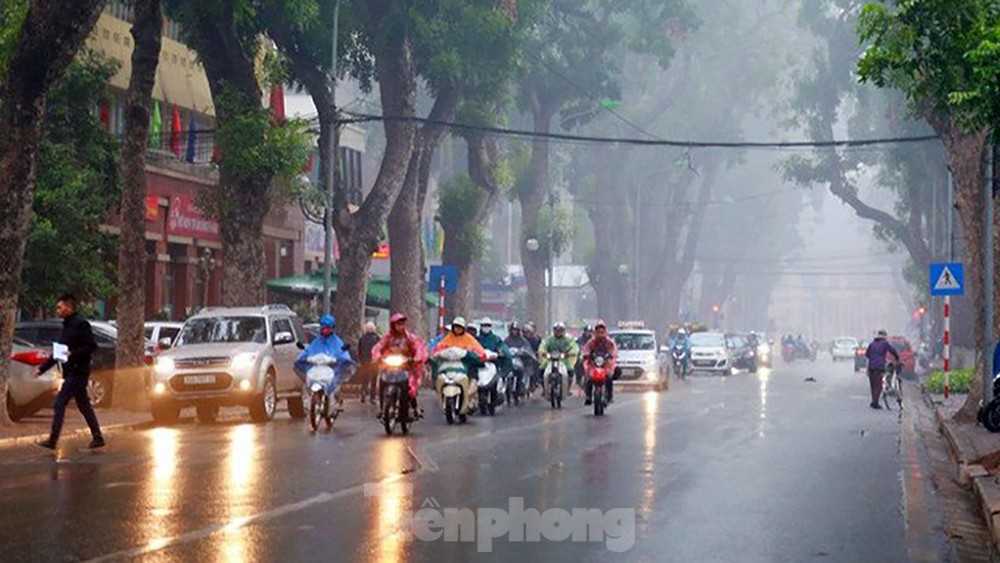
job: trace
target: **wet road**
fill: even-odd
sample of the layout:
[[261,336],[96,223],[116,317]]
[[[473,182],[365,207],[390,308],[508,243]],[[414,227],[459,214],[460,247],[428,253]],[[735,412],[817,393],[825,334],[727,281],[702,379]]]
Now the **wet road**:
[[946,546],[934,527],[934,498],[926,485],[909,418],[866,408],[866,380],[847,365],[821,361],[729,377],[697,377],[674,383],[668,393],[619,393],[607,416],[597,420],[575,402],[559,413],[540,402],[450,428],[435,410],[409,437],[385,438],[370,411],[354,404],[331,433],[313,435],[283,414],[272,424],[229,423],[201,426],[191,423],[110,437],[106,452],[80,452],[84,439],[66,440],[57,456],[25,446],[0,449],[0,561],[127,560],[182,561],[511,561],[604,561],[753,562],[938,560]]

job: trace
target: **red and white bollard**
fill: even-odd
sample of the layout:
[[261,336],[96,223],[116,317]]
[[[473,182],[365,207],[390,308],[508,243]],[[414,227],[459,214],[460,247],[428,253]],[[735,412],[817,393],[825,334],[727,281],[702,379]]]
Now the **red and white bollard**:
[[950,296],[945,296],[944,301],[944,319],[943,342],[943,373],[944,385],[943,383],[944,397],[947,399],[950,393],[950,376],[949,372],[950,368],[950,316],[951,300]]

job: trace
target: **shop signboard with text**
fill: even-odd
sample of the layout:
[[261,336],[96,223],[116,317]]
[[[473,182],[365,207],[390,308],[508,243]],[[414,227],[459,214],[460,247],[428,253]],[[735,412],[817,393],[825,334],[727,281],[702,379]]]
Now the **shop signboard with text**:
[[167,235],[186,237],[202,240],[221,241],[219,224],[216,220],[208,216],[198,207],[192,197],[180,195],[172,195],[170,199],[167,222]]

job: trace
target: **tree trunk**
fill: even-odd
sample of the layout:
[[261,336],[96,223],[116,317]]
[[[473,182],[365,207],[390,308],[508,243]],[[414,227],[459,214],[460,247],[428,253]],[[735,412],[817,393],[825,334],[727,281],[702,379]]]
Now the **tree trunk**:
[[147,257],[145,233],[145,204],[146,188],[145,167],[150,118],[151,97],[161,46],[163,18],[161,0],[137,0],[134,6],[136,19],[132,27],[134,49],[131,60],[132,70],[126,100],[126,126],[122,154],[123,178],[124,182],[121,199],[121,228],[118,269],[118,296],[116,312],[118,335],[118,344],[116,350],[116,371],[124,377],[116,377],[115,396],[116,405],[139,410],[146,406],[143,379],[138,372],[144,364],[145,277]]
[[[403,120],[388,120],[384,122],[386,149],[375,184],[358,211],[350,215],[346,203],[346,194],[337,193],[336,218],[337,234],[341,250],[338,289],[335,302],[335,309],[339,317],[340,332],[345,341],[354,345],[360,335],[372,253],[382,238],[383,227],[403,184],[413,149],[415,130],[413,123]],[[396,38],[377,53],[377,71],[383,115],[410,117],[415,116],[415,68],[409,39],[403,36]]]
[[[394,205],[388,219],[388,230],[391,252],[391,283],[392,287],[391,310],[405,313],[410,320],[409,325],[422,333],[428,326],[425,314],[427,310],[425,299],[425,261],[422,232],[423,205],[426,200],[432,160],[445,134],[445,127],[429,123],[421,128],[415,135],[413,150],[401,192]],[[434,121],[452,121],[456,115],[459,99],[455,88],[445,88],[438,96],[428,118]]]
[[[16,42],[11,52],[6,74],[0,82],[0,231],[0,374],[7,373],[17,315],[25,246],[28,234],[44,103],[48,90],[61,76],[93,28],[105,4],[105,0],[80,0],[76,2],[35,1],[31,3]],[[7,378],[0,375],[0,425],[11,424],[6,407]]]
[[[545,271],[548,261],[548,244],[540,230],[539,218],[549,189],[549,159],[550,145],[548,139],[537,137],[532,141],[530,177],[526,190],[519,190],[518,196],[521,206],[522,215],[521,226],[521,255],[527,292],[527,306],[529,319],[535,323],[543,333],[551,320],[546,318],[547,310],[546,302]],[[551,131],[551,122],[556,109],[539,104],[533,111],[534,133],[547,134]],[[539,247],[535,250],[528,249],[528,241],[532,239],[536,240]]]

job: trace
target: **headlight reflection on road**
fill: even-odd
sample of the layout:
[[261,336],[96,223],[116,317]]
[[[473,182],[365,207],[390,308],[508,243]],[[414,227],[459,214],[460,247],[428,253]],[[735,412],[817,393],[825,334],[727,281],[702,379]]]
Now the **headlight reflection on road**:
[[[374,528],[378,534],[375,539],[376,559],[379,563],[398,563],[405,559],[404,552],[410,540],[410,516],[419,507],[414,507],[410,492],[411,486],[400,478],[395,478],[380,484],[378,493],[375,497],[377,524]],[[382,474],[399,474],[400,469],[407,464],[405,442],[400,440],[382,441],[379,459]]]
[[657,429],[660,395],[655,391],[647,391],[643,398],[644,423],[645,427],[643,446],[643,491],[639,511],[641,518],[648,521],[651,516],[655,502],[656,488],[656,461]]
[[178,430],[169,428],[155,428],[149,432],[150,441],[149,446],[152,459],[151,472],[145,502],[147,510],[142,511],[144,520],[143,535],[149,538],[147,545],[151,547],[162,546],[166,537],[174,532],[172,524],[178,520],[172,508],[181,502],[178,496],[175,480],[178,461]]
[[255,427],[250,424],[242,424],[232,428],[228,434],[229,443],[228,452],[228,487],[229,523],[224,529],[222,541],[223,558],[227,561],[249,561],[255,559],[254,554],[251,549],[250,534],[244,527],[247,521],[247,517],[253,513],[255,499],[248,496],[254,489],[250,486],[256,482],[257,466],[254,456]]
[[770,376],[770,369],[765,368],[759,370],[757,374],[759,381],[759,393],[760,407],[758,425],[758,434],[759,438],[766,438],[767,410],[767,406],[768,384]]

